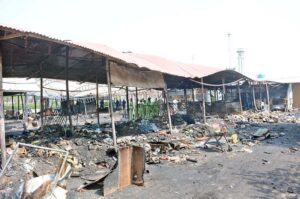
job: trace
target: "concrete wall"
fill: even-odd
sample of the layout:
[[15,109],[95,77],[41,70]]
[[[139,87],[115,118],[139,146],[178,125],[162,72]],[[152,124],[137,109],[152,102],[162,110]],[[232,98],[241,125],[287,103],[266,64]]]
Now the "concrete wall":
[[300,83],[293,83],[292,87],[293,93],[293,107],[296,108],[300,108]]

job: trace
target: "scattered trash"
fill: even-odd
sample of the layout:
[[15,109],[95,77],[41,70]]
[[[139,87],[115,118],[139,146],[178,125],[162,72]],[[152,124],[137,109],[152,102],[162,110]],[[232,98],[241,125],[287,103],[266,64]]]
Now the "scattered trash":
[[229,141],[230,142],[233,144],[239,143],[238,142],[238,135],[236,134],[234,134],[230,136]]
[[251,135],[255,138],[253,139],[259,140],[260,140],[260,141],[265,139],[269,137],[270,136],[269,129],[265,128],[259,128],[256,132]]
[[[232,151],[251,153],[255,150],[255,145],[266,143],[265,139],[270,138],[274,139],[285,135],[285,129],[274,129],[268,124],[251,124],[255,122],[267,123],[294,122],[293,115],[284,116],[279,113],[258,113],[246,112],[241,115],[231,115],[223,119],[211,115],[206,124],[197,123],[191,116],[177,114],[172,116],[172,123],[176,126],[172,133],[168,130],[167,120],[160,117],[152,119],[116,123],[118,137],[117,142],[119,148],[128,148],[124,152],[131,167],[126,168],[120,167],[120,154],[113,148],[112,129],[108,123],[100,126],[90,123],[75,127],[72,136],[66,137],[65,129],[58,125],[45,126],[43,130],[30,131],[26,136],[18,137],[11,137],[7,143],[7,153],[22,160],[22,165],[9,165],[3,171],[0,186],[0,197],[8,198],[13,195],[19,199],[23,192],[36,198],[66,198],[68,191],[82,191],[96,185],[104,184],[104,193],[107,194],[126,186],[131,183],[141,185],[143,184],[142,175],[133,169],[135,162],[140,169],[143,165],[139,163],[156,164],[169,164],[190,162],[196,163],[200,160],[194,154],[202,153],[203,147],[216,143],[221,149],[224,144],[228,144],[228,150],[233,150],[227,141],[235,147],[241,149]],[[133,148],[143,149],[143,161],[138,161],[132,156],[127,156]],[[75,179],[78,185],[72,190],[66,190],[67,178]],[[23,178],[15,168],[20,167],[30,176],[30,180],[18,180]],[[17,144],[19,140],[32,144],[34,150],[27,145]],[[290,153],[296,153],[300,148],[290,147]],[[123,183],[119,182],[118,174],[125,175]],[[109,179],[114,184],[114,189],[108,189]],[[63,161],[65,166],[60,167],[62,157],[68,157]],[[262,164],[270,164],[268,160],[262,159]],[[207,143],[211,138],[217,141]],[[50,188],[53,195],[47,194]],[[62,155],[62,151],[69,155]],[[60,173],[58,168],[63,168]],[[273,153],[263,152],[269,155]],[[223,167],[222,163],[217,166]],[[11,161],[15,163],[14,157]],[[46,149],[47,147],[54,150]],[[206,157],[205,153],[202,157]]]
[[186,160],[192,162],[197,163],[198,162],[197,159],[189,157],[187,157]]
[[288,193],[294,193],[294,191],[292,187],[288,187],[287,190]]
[[300,150],[299,148],[293,147],[288,148],[290,149],[290,152],[294,153]]
[[239,152],[243,152],[252,153],[253,151],[251,149],[244,147],[241,149],[237,151]]

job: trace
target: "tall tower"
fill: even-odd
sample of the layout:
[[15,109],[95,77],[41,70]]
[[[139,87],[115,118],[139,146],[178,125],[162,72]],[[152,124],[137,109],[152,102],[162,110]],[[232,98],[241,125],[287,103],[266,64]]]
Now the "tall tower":
[[238,55],[238,72],[242,73],[243,75],[244,71],[244,55],[245,51],[241,48],[240,48],[236,51]]

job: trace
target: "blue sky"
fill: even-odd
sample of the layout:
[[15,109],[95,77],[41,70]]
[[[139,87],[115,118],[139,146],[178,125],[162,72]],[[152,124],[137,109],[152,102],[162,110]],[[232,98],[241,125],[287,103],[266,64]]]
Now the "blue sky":
[[236,48],[243,48],[245,52],[245,74],[253,76],[259,73],[265,73],[267,77],[292,77],[299,76],[300,68],[300,1],[296,0],[109,0],[105,1],[99,0],[70,1],[66,0],[0,0],[0,23],[18,28],[37,32],[61,39],[67,39],[75,41],[83,41],[96,42],[108,45],[120,51],[129,51],[163,56],[174,60],[224,68],[228,65],[228,50],[227,33],[231,32],[231,57],[233,65],[237,65]]

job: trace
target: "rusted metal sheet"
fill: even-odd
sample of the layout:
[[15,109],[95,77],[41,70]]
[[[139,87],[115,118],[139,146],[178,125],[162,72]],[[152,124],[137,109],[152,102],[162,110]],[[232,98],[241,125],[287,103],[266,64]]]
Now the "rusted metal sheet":
[[124,147],[119,149],[118,154],[118,164],[115,170],[110,173],[105,179],[103,185],[103,192],[104,196],[108,195],[116,191],[126,187],[132,184],[139,185],[137,186],[142,186],[144,183],[143,175],[145,167],[145,153],[143,147],[130,146]]
[[122,189],[123,188],[131,184],[131,176],[132,156],[133,148],[131,147],[126,147],[119,149],[118,157],[119,163],[118,167],[119,165],[118,173],[119,171],[118,183],[118,187]]
[[162,72],[150,71],[142,71],[138,69],[130,67],[123,66],[113,63],[110,68],[111,70],[111,80],[112,84],[116,86],[119,85],[124,85],[133,87],[144,88],[163,88],[165,87],[165,83]]
[[142,186],[144,183],[143,175],[145,168],[145,153],[144,148],[138,147],[133,147],[132,150],[132,161],[131,168],[132,184],[139,185],[137,186]]

